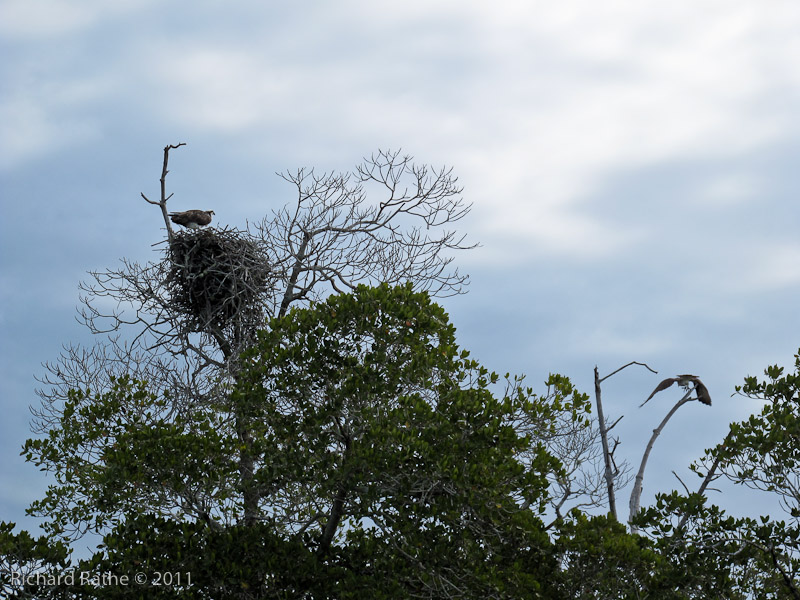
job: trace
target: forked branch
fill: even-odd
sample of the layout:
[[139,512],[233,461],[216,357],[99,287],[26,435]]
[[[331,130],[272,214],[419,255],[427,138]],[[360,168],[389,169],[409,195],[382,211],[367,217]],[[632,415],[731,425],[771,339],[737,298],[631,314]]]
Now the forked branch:
[[607,426],[602,405],[600,384],[606,379],[634,364],[642,366],[655,373],[657,373],[645,363],[640,363],[636,361],[632,361],[602,378],[599,377],[599,372],[596,365],[594,371],[596,404],[604,458],[604,478],[606,482],[609,506],[609,510],[615,519],[618,519],[615,496],[614,483],[619,471],[616,467],[613,455],[619,441],[615,442],[614,449],[609,450],[608,437],[608,431],[614,427],[622,417],[616,420],[611,426]]
[[144,200],[151,204],[155,204],[160,206],[168,234],[168,240],[172,243],[173,234],[166,204],[168,200],[172,197],[172,194],[166,196],[166,178],[168,172],[169,151],[187,145],[183,142],[175,145],[167,145],[164,149],[162,172],[160,180],[160,192],[161,196],[160,201],[156,202],[149,199],[142,192],[141,195]]

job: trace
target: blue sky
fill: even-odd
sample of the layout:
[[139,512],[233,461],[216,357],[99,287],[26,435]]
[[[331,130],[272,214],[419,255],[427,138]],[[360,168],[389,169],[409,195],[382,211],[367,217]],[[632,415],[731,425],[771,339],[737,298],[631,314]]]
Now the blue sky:
[[[649,433],[681,393],[672,388],[641,409],[636,408],[662,377],[687,372],[701,376],[715,401],[712,409],[691,402],[672,421],[650,457],[644,499],[680,484],[672,477],[725,435],[728,421],[743,418],[759,406],[731,394],[744,377],[775,363],[790,365],[800,343],[800,180],[797,175],[800,152],[800,5],[793,1],[632,2],[444,1],[239,2],[122,0],[1,0],[0,13],[0,191],[3,207],[0,265],[0,406],[0,519],[25,524],[24,508],[39,496],[48,479],[17,456],[26,437],[39,363],[56,358],[63,343],[90,340],[74,319],[79,283],[88,271],[115,267],[122,256],[141,261],[157,259],[151,245],[163,237],[159,212],[139,198],[140,191],[157,198],[163,146],[187,141],[171,158],[172,209],[214,208],[218,224],[242,227],[292,200],[292,189],[274,173],[309,165],[322,170],[348,170],[377,149],[403,149],[424,164],[452,166],[474,210],[459,228],[482,247],[457,257],[456,264],[472,278],[469,294],[444,301],[464,346],[492,370],[524,373],[537,390],[549,372],[563,372],[589,393],[595,364],[605,374],[632,360],[648,362],[660,375],[630,368],[604,385],[605,413],[619,418],[620,454],[637,466]],[[739,512],[760,512],[760,498],[728,489],[714,500]]]

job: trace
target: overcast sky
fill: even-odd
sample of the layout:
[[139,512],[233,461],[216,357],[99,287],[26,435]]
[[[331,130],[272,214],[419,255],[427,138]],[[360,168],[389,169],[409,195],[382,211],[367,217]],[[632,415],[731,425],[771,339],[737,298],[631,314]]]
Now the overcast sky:
[[[217,224],[241,227],[292,200],[292,189],[274,173],[304,166],[347,171],[376,149],[402,149],[421,163],[452,166],[473,209],[459,228],[482,247],[456,257],[457,266],[471,275],[470,293],[443,301],[458,329],[460,343],[492,370],[524,373],[539,392],[549,372],[563,372],[589,393],[595,364],[603,375],[632,360],[646,362],[660,374],[629,368],[604,384],[605,414],[624,418],[616,430],[622,441],[619,453],[637,466],[647,438],[681,390],[667,390],[641,410],[638,405],[664,376],[693,372],[703,378],[715,402],[711,408],[691,402],[670,423],[650,458],[643,501],[679,485],[670,470],[685,475],[688,464],[725,435],[728,423],[759,409],[759,405],[731,393],[746,375],[759,375],[768,364],[790,365],[800,343],[800,6],[795,0],[764,3],[727,0],[699,2],[459,0],[242,2],[119,0],[0,0],[0,192],[2,196],[0,275],[0,407],[0,519],[30,526],[23,512],[49,481],[18,455],[28,430],[39,363],[56,358],[63,343],[91,341],[75,320],[79,284],[89,270],[114,268],[122,256],[141,261],[157,259],[151,245],[163,237],[160,212],[140,199],[139,192],[157,198],[163,146],[186,141],[170,158],[171,209],[215,209]],[[733,489],[713,500],[739,512],[759,513],[759,500]]]

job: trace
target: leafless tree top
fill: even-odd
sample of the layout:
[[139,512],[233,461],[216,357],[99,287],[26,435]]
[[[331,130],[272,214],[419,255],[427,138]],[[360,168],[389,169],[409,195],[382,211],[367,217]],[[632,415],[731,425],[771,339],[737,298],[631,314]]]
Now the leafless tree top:
[[305,303],[364,284],[413,282],[416,288],[440,297],[464,293],[469,278],[451,267],[454,251],[475,247],[450,228],[470,211],[461,196],[462,190],[450,168],[434,168],[414,163],[411,157],[396,152],[378,151],[348,173],[321,173],[305,168],[279,175],[294,188],[294,200],[244,231],[204,228],[203,235],[231,236],[251,249],[245,269],[253,269],[252,256],[261,256],[268,264],[269,282],[258,276],[257,297],[249,299],[245,318],[223,326],[210,320],[199,322],[174,300],[174,253],[170,252],[178,237],[172,231],[168,220],[166,182],[169,152],[184,144],[166,146],[161,177],[161,201],[155,202],[142,195],[148,203],[160,206],[168,235],[161,260],[143,265],[124,259],[119,267],[90,273],[91,279],[82,286],[80,319],[93,334],[104,334],[93,351],[68,346],[58,361],[45,365],[48,374],[41,378],[43,406],[35,412],[43,429],[57,416],[59,403],[69,388],[103,389],[109,365],[131,365],[126,358],[136,356],[137,376],[169,389],[179,384],[188,402],[211,392],[206,382],[228,372],[255,328],[265,325],[267,318],[284,315],[294,303]]
[[[464,292],[468,277],[448,268],[453,259],[450,251],[475,247],[464,244],[465,236],[446,229],[467,214],[470,207],[462,202],[460,189],[451,169],[435,169],[413,163],[411,157],[394,152],[378,152],[348,174],[318,173],[304,169],[279,175],[296,189],[296,200],[256,225],[259,234],[279,258],[274,267],[281,273],[283,292],[275,309],[275,314],[284,314],[292,302],[317,298],[331,291],[345,292],[361,283],[402,283],[408,281],[436,296],[445,296]],[[382,197],[377,204],[367,201],[367,187],[375,187]]]

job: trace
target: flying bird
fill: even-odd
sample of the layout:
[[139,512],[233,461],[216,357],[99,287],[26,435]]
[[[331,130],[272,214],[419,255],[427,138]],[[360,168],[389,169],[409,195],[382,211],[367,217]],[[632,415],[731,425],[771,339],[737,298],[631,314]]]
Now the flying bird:
[[181,212],[169,213],[172,222],[190,229],[198,229],[202,226],[206,226],[211,222],[214,211],[210,210],[207,211],[194,209]]
[[697,395],[697,399],[702,403],[710,406],[712,403],[709,393],[706,387],[697,376],[689,374],[683,374],[672,378],[668,378],[659,383],[650,395],[640,406],[644,406],[655,394],[668,388],[674,383],[678,383],[683,388],[688,389],[689,385],[693,383],[693,388]]

